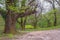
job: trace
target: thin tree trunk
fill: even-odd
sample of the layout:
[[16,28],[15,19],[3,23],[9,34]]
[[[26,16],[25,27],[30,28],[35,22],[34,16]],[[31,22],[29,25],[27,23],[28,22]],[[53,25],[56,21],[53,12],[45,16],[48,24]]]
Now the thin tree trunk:
[[56,13],[54,13],[54,26],[57,26],[57,20]]
[[21,30],[25,30],[26,21],[27,17],[24,18],[26,19],[21,18]]
[[34,28],[35,30],[37,27],[37,14],[35,12],[35,17]]
[[54,26],[58,25],[57,24],[57,18],[55,9],[57,9],[55,7],[54,0],[53,0],[53,4],[52,7],[53,5],[54,15]]
[[23,23],[23,18],[21,16],[21,30],[24,30]]
[[24,20],[24,31],[25,29],[26,22],[27,20],[27,15]]
[[47,24],[48,22],[47,27],[50,27],[51,26],[50,19],[47,19]]

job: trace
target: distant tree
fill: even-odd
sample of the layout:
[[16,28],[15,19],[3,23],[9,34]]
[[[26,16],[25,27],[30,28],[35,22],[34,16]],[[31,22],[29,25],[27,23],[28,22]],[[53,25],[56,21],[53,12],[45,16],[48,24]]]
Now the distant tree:
[[[56,10],[55,4],[55,0],[45,0],[48,2],[51,4],[52,4],[53,11],[54,10]],[[58,25],[57,24],[57,20],[56,11],[54,11],[53,15],[54,13],[54,26]]]

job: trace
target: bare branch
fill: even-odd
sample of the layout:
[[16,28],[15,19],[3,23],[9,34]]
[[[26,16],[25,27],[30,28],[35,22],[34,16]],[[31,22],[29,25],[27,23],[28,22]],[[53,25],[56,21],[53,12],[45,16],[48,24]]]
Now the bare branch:
[[55,0],[58,4],[60,7],[60,1],[56,0]]

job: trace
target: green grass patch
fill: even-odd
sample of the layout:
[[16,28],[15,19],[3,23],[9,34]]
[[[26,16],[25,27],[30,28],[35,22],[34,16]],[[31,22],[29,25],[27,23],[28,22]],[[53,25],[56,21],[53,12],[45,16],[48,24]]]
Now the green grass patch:
[[[32,26],[29,28],[29,26],[26,26],[28,27],[24,30],[27,31],[37,31],[48,30],[60,29],[60,24],[59,26],[55,26],[49,27],[45,27],[41,28],[43,27],[38,27],[35,29],[34,30],[32,27],[34,26]],[[31,30],[30,28],[31,28],[32,28]],[[27,28],[28,28],[28,29],[27,30]]]
[[25,27],[26,29],[30,29],[35,28],[31,25],[26,25]]

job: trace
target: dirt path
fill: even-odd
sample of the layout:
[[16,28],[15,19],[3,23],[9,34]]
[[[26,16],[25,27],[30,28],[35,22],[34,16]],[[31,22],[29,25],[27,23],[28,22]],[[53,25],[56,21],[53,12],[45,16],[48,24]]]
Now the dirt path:
[[36,31],[28,33],[20,37],[18,35],[17,38],[13,39],[9,39],[12,40],[60,40],[60,30],[51,30],[47,31]]

